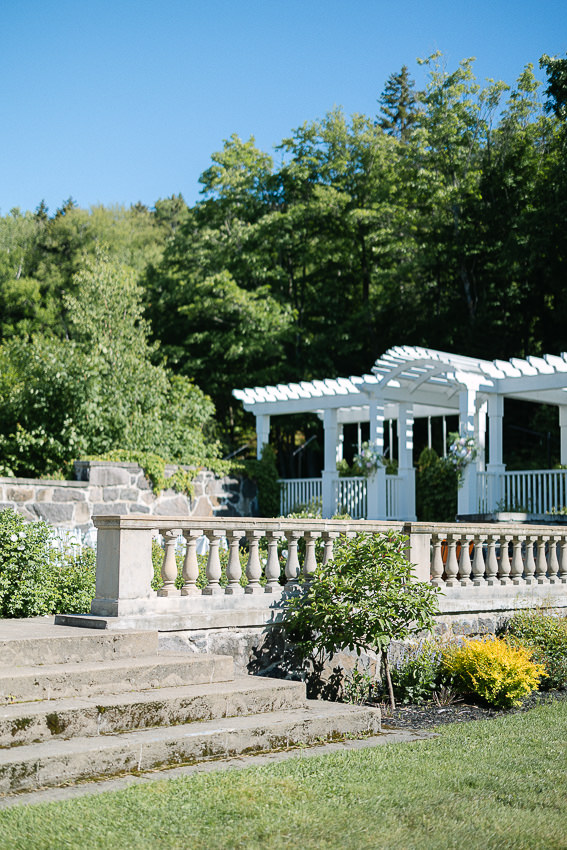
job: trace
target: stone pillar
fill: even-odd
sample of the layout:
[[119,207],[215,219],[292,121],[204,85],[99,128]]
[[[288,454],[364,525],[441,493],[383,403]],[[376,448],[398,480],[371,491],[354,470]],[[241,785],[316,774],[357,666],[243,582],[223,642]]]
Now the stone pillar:
[[134,522],[120,516],[100,516],[94,518],[94,525],[98,528],[96,582],[96,594],[91,604],[91,613],[100,616],[119,616],[123,614],[144,613],[148,610],[153,610],[150,600],[157,596],[151,588],[153,573],[151,552],[152,528],[138,528]]
[[336,512],[336,483],[339,479],[336,467],[337,459],[338,432],[337,413],[337,408],[325,409],[323,417],[324,433],[324,468],[322,474],[322,518],[331,518]]
[[269,443],[270,427],[270,415],[258,414],[256,416],[257,451],[257,458],[261,459],[263,447]]
[[[367,481],[367,519],[385,519],[386,505],[386,484],[385,469],[381,466],[374,475],[370,476]],[[371,397],[369,403],[370,433],[370,443],[375,446],[381,455],[384,450],[384,436],[385,404],[383,398]]]

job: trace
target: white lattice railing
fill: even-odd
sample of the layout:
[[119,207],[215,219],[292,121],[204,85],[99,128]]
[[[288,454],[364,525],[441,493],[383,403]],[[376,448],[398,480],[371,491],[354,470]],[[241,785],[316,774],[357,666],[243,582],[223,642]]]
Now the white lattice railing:
[[284,516],[295,511],[300,508],[316,504],[320,504],[322,499],[322,478],[301,478],[299,479],[280,479],[278,483],[280,487],[280,513]]
[[537,515],[543,515],[555,510],[559,510],[567,505],[567,470],[530,470],[526,471],[507,471],[503,474],[501,482],[501,498],[499,506],[501,510],[524,512]]
[[338,479],[336,493],[336,513],[343,514],[347,514],[354,519],[365,519],[367,515],[367,479],[363,477],[347,477]]

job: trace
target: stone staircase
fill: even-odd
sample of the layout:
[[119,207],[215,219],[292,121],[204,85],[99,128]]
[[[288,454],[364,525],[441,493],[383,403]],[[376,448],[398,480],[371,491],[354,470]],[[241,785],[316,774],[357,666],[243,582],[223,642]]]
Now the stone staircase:
[[36,621],[5,621],[0,630],[0,794],[15,793],[221,758],[380,732],[380,711],[375,709],[306,700],[304,683],[235,674],[231,656],[158,652],[158,632],[120,632],[61,627]]

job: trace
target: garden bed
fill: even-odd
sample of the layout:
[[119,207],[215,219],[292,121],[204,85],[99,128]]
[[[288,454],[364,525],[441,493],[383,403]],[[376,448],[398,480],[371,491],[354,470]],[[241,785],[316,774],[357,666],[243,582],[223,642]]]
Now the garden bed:
[[557,701],[567,701],[567,689],[547,691],[537,691],[526,697],[520,706],[508,709],[498,709],[468,700],[457,701],[447,706],[439,706],[434,703],[419,705],[398,706],[393,712],[387,704],[381,704],[383,722],[381,726],[385,729],[429,729],[442,724],[488,719],[520,712],[526,712],[538,706]]

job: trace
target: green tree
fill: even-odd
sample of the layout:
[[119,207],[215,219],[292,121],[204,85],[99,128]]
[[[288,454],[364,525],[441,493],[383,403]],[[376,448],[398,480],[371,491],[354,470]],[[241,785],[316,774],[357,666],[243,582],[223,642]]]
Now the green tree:
[[202,464],[218,456],[218,445],[212,435],[214,408],[209,398],[186,378],[172,375],[163,365],[153,363],[158,348],[148,342],[148,326],[142,315],[141,293],[131,269],[118,264],[99,251],[94,259],[88,259],[75,279],[75,294],[65,297],[69,318],[70,339],[36,336],[30,340],[16,338],[0,348],[0,458],[16,474],[36,475],[67,469],[69,464],[80,455],[97,455],[118,449],[157,453],[171,461]]
[[284,614],[284,626],[302,653],[308,656],[315,652],[331,655],[343,649],[374,652],[381,657],[384,666],[392,709],[395,705],[387,652],[391,640],[405,640],[411,635],[432,627],[437,608],[437,590],[427,583],[415,581],[412,572],[413,567],[406,559],[406,537],[392,533],[387,535],[359,534],[354,539],[340,538],[335,548],[334,558],[316,570],[303,591],[287,601]]
[[386,132],[394,136],[402,142],[407,141],[419,118],[422,93],[415,90],[415,82],[411,79],[408,67],[404,64],[399,73],[390,75],[386,83],[385,88],[378,101],[381,108],[381,116],[378,120],[378,125]]

